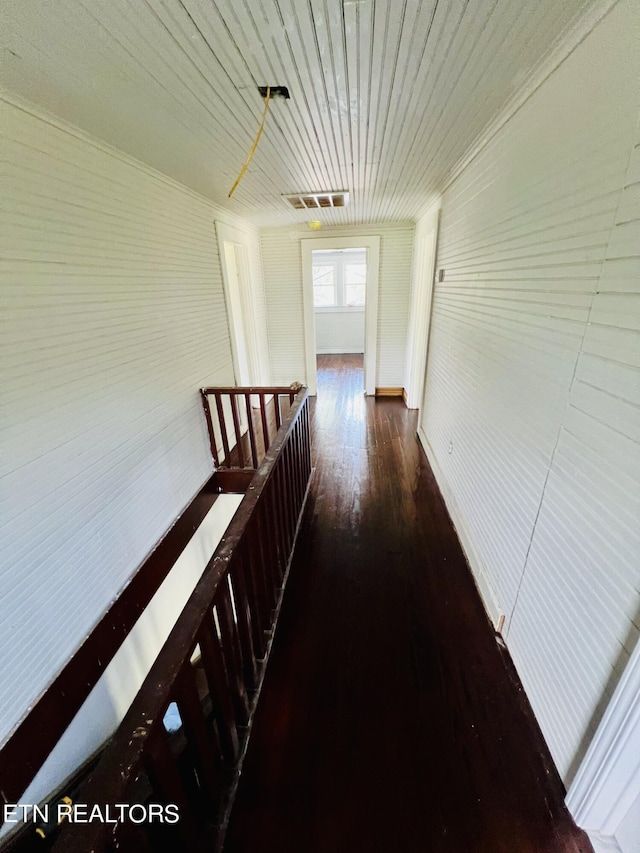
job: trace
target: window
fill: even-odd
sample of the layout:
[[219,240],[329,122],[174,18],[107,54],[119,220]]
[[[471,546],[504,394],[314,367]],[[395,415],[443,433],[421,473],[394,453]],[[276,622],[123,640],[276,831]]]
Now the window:
[[314,308],[361,308],[365,306],[366,288],[366,249],[346,249],[344,250],[314,250],[312,255]]
[[365,302],[366,268],[366,263],[346,263],[344,267],[345,291],[345,304],[349,306],[363,306]]
[[335,264],[320,263],[316,264],[314,261],[313,270],[314,302],[314,306],[321,307],[335,306],[337,304],[336,281],[337,281],[336,268]]

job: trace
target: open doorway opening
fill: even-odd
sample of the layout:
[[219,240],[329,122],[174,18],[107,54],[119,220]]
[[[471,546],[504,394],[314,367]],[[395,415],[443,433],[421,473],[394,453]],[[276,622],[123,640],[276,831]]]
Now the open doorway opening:
[[224,258],[224,264],[228,286],[228,308],[229,320],[232,331],[232,348],[235,378],[237,385],[251,385],[251,371],[249,362],[248,343],[249,337],[247,333],[246,312],[243,305],[242,292],[245,286],[246,264],[245,254],[246,250],[244,246],[225,240],[223,244]]
[[[233,364],[233,385],[238,386],[253,386],[260,383],[260,368],[256,340],[256,323],[253,308],[248,245],[246,235],[225,223],[216,222],[216,231],[220,258]],[[249,421],[246,407],[238,404],[236,398],[225,396],[222,402],[225,420],[229,425],[230,446],[235,446],[239,437],[247,433]],[[260,406],[258,396],[251,396],[251,405],[254,409]]]
[[339,354],[364,354],[365,338],[365,315],[367,268],[366,248],[346,249],[313,249],[312,254],[312,266],[316,339],[316,355]]
[[260,384],[261,375],[257,339],[249,259],[249,248],[246,234],[224,223],[216,222],[216,229],[221,265],[224,293],[230,333],[235,384],[245,386]]
[[375,394],[379,255],[379,237],[350,237],[311,239],[302,241],[302,250],[305,310],[305,339],[307,382],[311,394],[317,393],[317,358],[332,355],[349,355],[362,354],[364,366],[364,393],[371,395]]

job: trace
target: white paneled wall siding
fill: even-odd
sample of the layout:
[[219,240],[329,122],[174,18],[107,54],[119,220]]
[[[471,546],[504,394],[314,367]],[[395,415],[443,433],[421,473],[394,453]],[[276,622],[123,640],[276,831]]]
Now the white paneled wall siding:
[[365,341],[365,313],[364,308],[341,308],[315,312],[316,344],[317,353],[363,353]]
[[437,265],[445,279],[436,285],[421,433],[493,617],[505,613],[508,645],[557,765],[566,781],[570,781],[640,631],[640,435],[639,286],[640,164],[638,131],[640,62],[637,39],[640,23],[640,6],[632,0],[621,0],[468,166],[444,195]]
[[[6,242],[2,267],[3,300],[8,319],[2,341],[3,428],[0,632],[0,743],[78,646],[122,586],[203,483],[213,469],[197,390],[201,385],[232,381],[231,357],[214,224],[215,217],[243,226],[206,200],[119,153],[21,103],[3,100],[3,158],[7,166],[3,187],[2,232]],[[260,252],[256,233],[249,227],[254,253]]]
[[[302,260],[300,240],[313,236],[307,227],[303,229],[264,229],[261,233],[269,333],[271,363],[274,382],[287,384],[295,380],[306,381],[303,301],[302,290]],[[380,235],[380,251],[378,335],[378,352],[375,386],[380,387],[399,387],[403,386],[411,280],[414,225],[410,223],[398,224],[378,224],[354,228],[339,228],[323,229],[319,234],[322,238],[364,235]]]

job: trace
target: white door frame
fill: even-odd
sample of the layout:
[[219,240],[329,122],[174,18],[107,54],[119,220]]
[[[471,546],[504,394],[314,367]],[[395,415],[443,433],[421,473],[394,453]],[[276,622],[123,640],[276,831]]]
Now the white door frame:
[[640,838],[635,839],[631,849],[617,838],[618,830],[629,816],[640,794],[640,641],[638,641],[567,795],[567,805],[577,824],[587,831],[596,853],[633,853]]
[[377,352],[378,289],[379,275],[380,236],[363,236],[307,238],[301,240],[304,313],[305,353],[307,384],[311,395],[317,394],[317,376],[315,314],[313,300],[312,251],[316,249],[340,249],[367,248],[367,276],[365,312],[364,394],[375,396]]
[[[241,230],[217,220],[215,226],[221,267],[235,378],[236,383],[240,385],[256,385],[260,383],[261,372],[257,347],[257,327],[251,292],[251,283],[249,263],[249,236]],[[236,251],[237,276],[234,278],[228,264],[226,249],[231,243]],[[247,374],[242,370],[239,355],[239,345],[246,351]],[[235,286],[235,280],[238,284],[237,300],[233,298],[232,290]]]
[[433,216],[432,224],[416,230],[414,253],[413,281],[407,345],[407,361],[405,371],[405,382],[406,404],[409,409],[419,409],[422,405],[423,393],[426,376],[426,366],[435,276],[438,231],[440,210],[439,205]]

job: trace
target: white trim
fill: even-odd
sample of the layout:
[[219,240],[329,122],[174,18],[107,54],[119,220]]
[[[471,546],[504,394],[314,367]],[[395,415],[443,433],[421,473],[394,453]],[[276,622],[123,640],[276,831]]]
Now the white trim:
[[589,835],[589,839],[594,849],[594,853],[623,853],[623,852],[616,839],[611,837],[601,837],[598,833],[590,832]]
[[315,395],[317,391],[315,312],[313,302],[312,253],[313,249],[329,249],[367,248],[367,282],[365,312],[365,339],[364,372],[365,394],[375,396],[376,379],[377,337],[379,264],[380,236],[368,236],[354,235],[345,237],[301,238],[304,315],[305,353],[307,386],[311,395]]
[[464,523],[463,515],[460,511],[453,493],[449,487],[445,476],[439,465],[423,428],[420,423],[417,434],[433,473],[456,531],[457,536],[470,567],[483,604],[488,615],[493,624],[497,628],[501,614],[496,596],[490,584],[482,562],[476,550],[471,537]]
[[638,641],[567,795],[567,805],[577,823],[588,832],[597,850],[616,850],[616,847],[606,847],[602,845],[616,843],[615,837],[617,830],[640,794],[640,641]]
[[314,309],[315,313],[327,314],[336,313],[345,313],[349,314],[358,313],[365,313],[365,306],[315,306]]
[[328,348],[318,348],[316,352],[319,354],[362,354],[362,348],[346,347],[330,347]]
[[440,210],[440,199],[421,220],[416,227],[414,253],[413,276],[407,345],[407,360],[405,370],[406,406],[411,409],[418,409],[421,405],[426,374],[426,367],[437,254],[437,244]]
[[[254,308],[254,301],[250,292],[251,282],[249,259],[250,247],[249,236],[245,231],[217,220],[215,224],[222,276],[236,382],[241,385],[257,385],[261,382],[260,360],[257,344],[257,324]],[[240,316],[235,316],[231,292],[231,278],[225,248],[227,242],[242,250],[236,253],[236,258],[239,287]],[[243,336],[243,344],[246,351],[248,376],[242,375],[238,350],[238,334]]]

